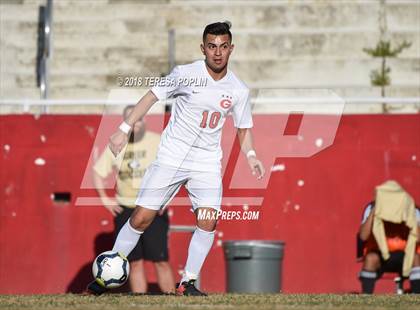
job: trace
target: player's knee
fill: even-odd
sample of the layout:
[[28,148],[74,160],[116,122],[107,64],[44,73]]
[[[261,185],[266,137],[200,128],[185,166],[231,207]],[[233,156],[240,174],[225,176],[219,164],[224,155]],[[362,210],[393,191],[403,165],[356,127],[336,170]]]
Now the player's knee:
[[218,220],[200,220],[198,221],[197,222],[197,226],[201,229],[207,231],[214,231],[216,227],[217,221]]
[[[214,209],[210,208],[200,208],[196,210],[197,226],[201,229],[207,231],[214,231],[216,227],[218,215],[218,211]],[[201,216],[204,215],[206,216]]]
[[130,218],[130,225],[135,229],[140,231],[144,231],[153,221],[153,220],[156,215],[157,211],[148,209],[138,206],[137,206],[135,210],[133,212]]
[[362,267],[366,270],[371,270],[371,271],[379,269],[380,265],[380,258],[379,254],[374,252],[370,252],[365,256],[364,263],[364,267]]

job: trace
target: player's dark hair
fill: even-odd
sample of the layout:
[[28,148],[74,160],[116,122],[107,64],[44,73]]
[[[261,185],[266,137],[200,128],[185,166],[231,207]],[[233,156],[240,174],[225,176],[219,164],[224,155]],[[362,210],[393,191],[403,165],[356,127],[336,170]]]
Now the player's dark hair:
[[229,36],[229,40],[232,41],[232,34],[230,31],[230,29],[232,25],[229,21],[225,21],[223,22],[218,22],[207,25],[204,30],[203,35],[203,42],[205,41],[207,34],[218,35],[223,35],[228,34]]

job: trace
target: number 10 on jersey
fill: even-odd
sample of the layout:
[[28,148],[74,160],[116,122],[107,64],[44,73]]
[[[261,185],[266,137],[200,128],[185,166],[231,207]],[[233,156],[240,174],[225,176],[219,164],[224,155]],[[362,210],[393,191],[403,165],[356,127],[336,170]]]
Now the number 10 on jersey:
[[206,128],[207,126],[212,129],[216,128],[218,124],[221,117],[221,113],[219,112],[212,112],[209,120],[208,122],[209,111],[205,110],[207,111],[203,111],[202,115],[203,117],[201,122],[200,125],[201,128]]

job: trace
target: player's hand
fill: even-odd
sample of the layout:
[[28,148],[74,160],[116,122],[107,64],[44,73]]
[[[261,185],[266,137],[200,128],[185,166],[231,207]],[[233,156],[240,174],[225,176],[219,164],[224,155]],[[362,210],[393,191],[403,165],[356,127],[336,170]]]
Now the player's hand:
[[254,156],[250,156],[248,159],[248,163],[251,169],[253,175],[257,176],[257,179],[261,179],[264,176],[265,172],[263,165],[260,160],[259,160]]
[[124,209],[120,206],[118,204],[116,200],[108,197],[103,197],[102,199],[101,197],[102,203],[104,206],[114,217],[121,213],[123,210]]
[[128,142],[128,135],[123,132],[120,130],[119,130],[113,134],[110,138],[109,143],[109,147],[114,156],[117,156]]

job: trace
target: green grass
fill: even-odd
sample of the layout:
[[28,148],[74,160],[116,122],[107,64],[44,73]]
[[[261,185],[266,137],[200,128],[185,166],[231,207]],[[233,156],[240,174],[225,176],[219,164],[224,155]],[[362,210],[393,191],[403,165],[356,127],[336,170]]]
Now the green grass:
[[260,310],[265,309],[372,309],[420,309],[420,295],[375,295],[371,296],[361,295],[330,295],[300,294],[296,295],[288,294],[272,294],[268,295],[258,294],[213,294],[207,297],[148,296],[120,294],[111,294],[98,297],[85,295],[62,294],[64,295],[0,295],[0,309],[97,309],[112,310],[141,309],[252,309]]

